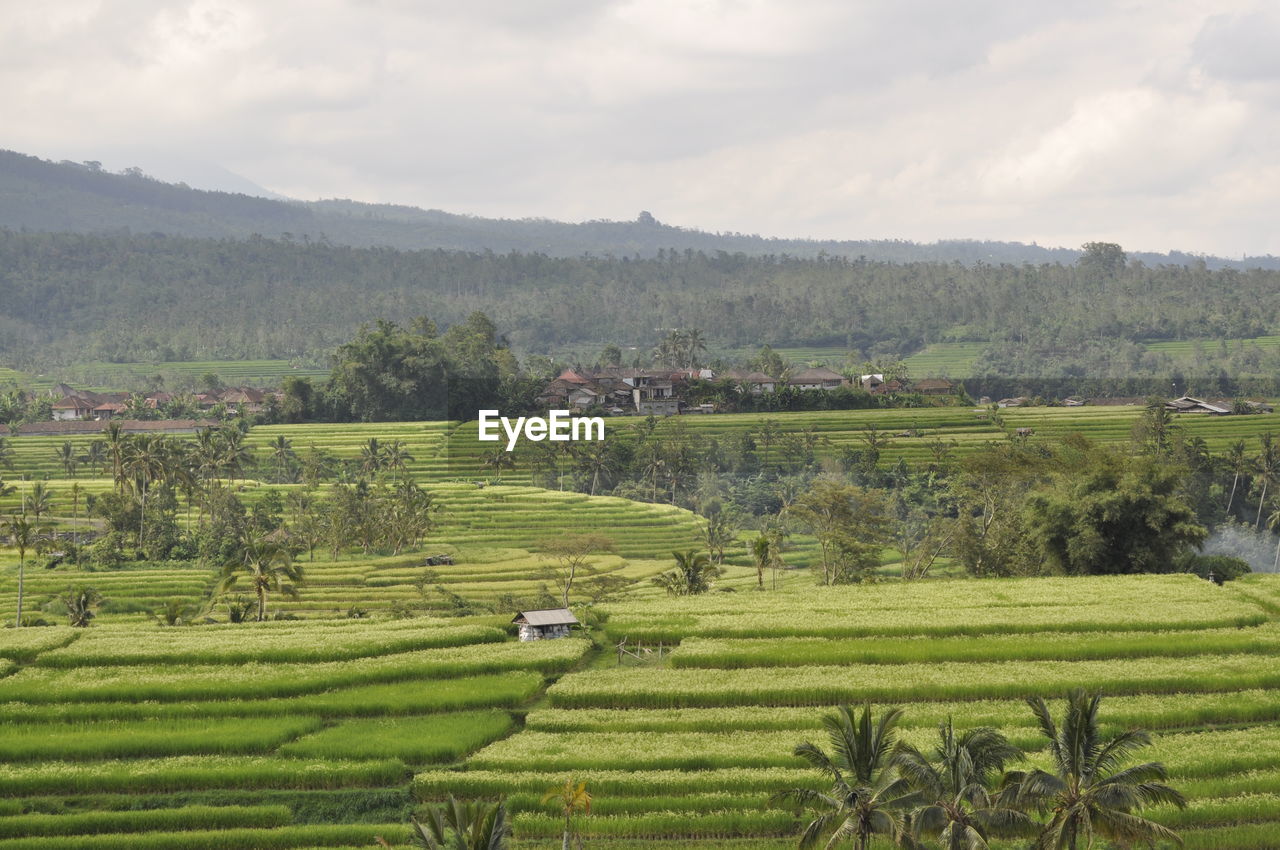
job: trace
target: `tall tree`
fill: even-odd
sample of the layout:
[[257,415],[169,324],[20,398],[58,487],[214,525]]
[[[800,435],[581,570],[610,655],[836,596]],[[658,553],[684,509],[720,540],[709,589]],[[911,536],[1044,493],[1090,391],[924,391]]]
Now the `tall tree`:
[[1191,547],[1199,547],[1209,535],[1183,496],[1183,471],[1151,457],[1128,457],[1116,451],[1098,450],[1088,465],[1074,474],[1063,474],[1054,486],[1032,493],[1027,501],[1028,530],[1046,559],[1060,571],[1077,574],[1168,572],[1176,557]]
[[536,546],[544,557],[555,562],[555,566],[548,568],[547,575],[561,592],[561,599],[564,607],[569,607],[573,586],[580,573],[593,572],[590,562],[591,556],[613,551],[615,545],[613,539],[604,535],[592,533],[567,533],[560,536],[543,540]]
[[924,802],[911,816],[911,832],[918,841],[921,836],[936,837],[944,850],[985,850],[992,837],[1032,836],[1037,832],[1037,825],[1027,814],[1000,802],[994,789],[1007,763],[1021,761],[1024,754],[995,729],[982,727],[958,733],[949,717],[938,729],[939,739],[930,758],[914,747],[903,744],[893,760],[912,787],[922,792]]
[[574,827],[574,816],[580,812],[590,814],[592,799],[585,782],[575,783],[571,777],[561,786],[556,786],[547,790],[542,799],[543,804],[554,802],[564,819],[562,850],[569,850],[575,838],[581,848],[581,836]]
[[715,579],[724,574],[724,568],[713,564],[707,554],[689,550],[685,552],[673,552],[676,568],[654,577],[651,582],[665,589],[669,595],[678,596],[700,595],[709,592],[713,586]]
[[830,752],[806,740],[795,747],[794,754],[823,775],[830,784],[828,791],[798,788],[776,794],[775,801],[792,803],[814,813],[800,837],[800,850],[817,846],[825,837],[829,849],[848,839],[856,850],[867,850],[875,836],[882,836],[895,843],[905,835],[903,813],[923,797],[913,791],[892,761],[898,745],[897,727],[903,715],[900,708],[886,708],[875,722],[868,703],[859,714],[851,705],[842,705],[823,719]]
[[19,551],[19,566],[17,588],[15,627],[23,626],[22,618],[24,599],[25,557],[28,551],[36,547],[51,530],[49,526],[36,523],[24,516],[12,516],[0,525],[12,546]]
[[268,594],[277,592],[294,599],[298,594],[298,586],[303,580],[303,570],[301,565],[294,562],[286,546],[251,529],[247,529],[238,542],[237,551],[224,565],[223,576],[216,590],[217,595],[223,595],[233,589],[242,576],[248,580],[257,600],[256,620],[260,622],[266,619]]
[[822,583],[828,585],[857,580],[877,565],[887,526],[886,508],[882,498],[875,492],[824,477],[817,479],[787,510],[787,515],[808,528],[818,540],[821,558]]
[[1068,694],[1062,724],[1056,724],[1043,698],[1035,697],[1027,701],[1048,746],[1053,772],[1037,769],[1013,772],[1006,777],[1005,800],[1023,809],[1050,812],[1052,816],[1035,843],[1035,850],[1073,850],[1094,845],[1097,836],[1127,846],[1167,841],[1182,844],[1175,832],[1135,813],[1159,803],[1183,808],[1186,804],[1184,796],[1164,783],[1168,773],[1162,763],[1154,762],[1127,765],[1135,753],[1152,742],[1147,732],[1135,728],[1104,739],[1098,719],[1101,697],[1077,688]]

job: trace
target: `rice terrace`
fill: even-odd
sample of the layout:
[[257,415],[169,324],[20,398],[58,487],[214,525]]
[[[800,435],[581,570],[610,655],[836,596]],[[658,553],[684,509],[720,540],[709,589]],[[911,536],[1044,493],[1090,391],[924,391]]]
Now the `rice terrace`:
[[[1192,575],[964,579],[964,570],[942,557],[929,578],[903,580],[904,554],[888,541],[873,570],[880,580],[814,587],[811,570],[823,559],[814,530],[798,525],[769,574],[761,572],[750,548],[755,535],[743,529],[724,542],[723,573],[710,594],[670,597],[651,580],[671,568],[673,551],[706,549],[708,519],[660,498],[652,503],[582,492],[583,473],[569,454],[546,462],[523,441],[509,467],[494,465],[472,422],[255,426],[245,444],[258,460],[216,472],[252,513],[264,504],[290,526],[289,496],[318,491],[275,474],[270,447],[288,441],[292,459],[314,450],[357,464],[379,440],[407,458],[378,476],[417,481],[437,508],[427,531],[397,552],[320,544],[296,558],[305,576],[294,595],[272,594],[267,611],[278,618],[256,623],[211,595],[218,571],[196,560],[79,567],[25,552],[25,608],[50,626],[0,630],[0,848],[192,847],[191,848],[410,846],[406,817],[448,798],[504,801],[516,847],[559,847],[566,823],[548,788],[586,782],[591,808],[572,814],[572,830],[587,846],[773,848],[791,846],[808,817],[777,795],[786,788],[821,790],[822,776],[793,751],[803,740],[823,744],[823,717],[839,704],[903,709],[897,732],[900,743],[930,752],[940,723],[999,729],[1018,758],[1008,767],[1053,769],[1044,737],[1024,700],[1041,696],[1055,713],[1073,687],[1102,693],[1099,734],[1145,729],[1153,741],[1142,757],[1163,763],[1187,805],[1157,804],[1143,810],[1194,848],[1257,847],[1280,841],[1280,582],[1259,574],[1220,585]],[[940,461],[930,444],[949,445],[945,463],[958,463],[1023,426],[1045,445],[1076,433],[1114,444],[1129,441],[1142,408],[1029,408],[1005,411],[999,420],[970,408],[697,417],[657,425],[660,439],[730,441],[773,421],[786,434],[815,434],[815,464],[835,464],[846,446],[864,446],[870,429],[889,434],[878,463],[923,468]],[[43,521],[62,546],[77,531],[101,531],[84,504],[114,492],[109,460],[68,469],[58,461],[61,437],[9,437],[8,463],[41,486]],[[560,596],[540,540],[566,533],[609,535],[568,594],[583,626],[566,640],[515,641],[509,610],[541,595]],[[1217,450],[1264,433],[1266,416],[1183,420],[1190,436]],[[69,586],[93,586],[96,616],[88,629],[56,624]],[[167,507],[177,529],[208,522],[212,507],[180,499]],[[10,483],[0,513],[30,512],[34,483]],[[0,607],[16,607],[18,551],[7,548]],[[643,420],[611,420],[616,439],[642,440]],[[763,465],[788,465],[784,447],[761,450]],[[92,437],[72,439],[75,455],[88,455]]]
[[0,20],[0,203],[0,850],[1280,850],[1280,165],[1276,3],[665,2],[476,3],[127,1],[7,5]]

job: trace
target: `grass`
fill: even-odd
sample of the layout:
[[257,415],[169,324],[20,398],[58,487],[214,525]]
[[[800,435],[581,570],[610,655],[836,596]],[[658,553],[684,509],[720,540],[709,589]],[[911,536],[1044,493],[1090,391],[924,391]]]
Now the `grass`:
[[413,765],[453,761],[503,735],[512,728],[511,716],[498,710],[401,718],[350,720],[321,730],[281,747],[280,754],[308,758],[398,758]]
[[1224,653],[1274,653],[1280,649],[1280,631],[1271,625],[1253,629],[1208,629],[1196,632],[1194,641],[1184,640],[1185,635],[1169,631],[1112,633],[1072,632],[954,637],[911,637],[889,638],[867,637],[854,641],[826,638],[730,639],[689,638],[671,656],[671,666],[678,668],[802,667],[815,665],[920,663],[950,661],[1094,660]]
[[72,722],[152,718],[161,719],[290,716],[300,714],[334,717],[395,716],[488,707],[512,708],[522,704],[535,694],[545,682],[541,674],[522,671],[431,681],[428,686],[407,686],[402,682],[356,686],[297,696],[287,699],[227,699],[206,701],[68,702],[57,704],[12,702],[0,704],[0,722],[19,722],[43,719]]
[[8,795],[61,794],[105,792],[127,792],[131,793],[212,789],[322,789],[356,787],[384,787],[401,783],[410,774],[404,763],[394,759],[351,761],[288,759],[267,756],[256,757],[206,756],[202,755],[155,759],[117,760],[77,763],[56,761],[16,764],[0,764],[0,793]]
[[0,725],[0,760],[11,762],[50,759],[81,760],[199,754],[254,754],[270,752],[283,743],[319,728],[321,721],[317,717],[292,716],[272,718],[201,718],[197,719],[96,722],[92,724],[28,723]]
[[525,645],[510,643],[410,652],[376,658],[298,664],[188,665],[175,667],[126,665],[84,668],[28,668],[0,681],[0,701],[18,701],[34,703],[120,701],[176,701],[227,698],[276,698],[324,692],[337,687],[439,677],[456,677],[509,670],[535,670],[545,673],[565,670],[582,656],[589,644],[576,638]]

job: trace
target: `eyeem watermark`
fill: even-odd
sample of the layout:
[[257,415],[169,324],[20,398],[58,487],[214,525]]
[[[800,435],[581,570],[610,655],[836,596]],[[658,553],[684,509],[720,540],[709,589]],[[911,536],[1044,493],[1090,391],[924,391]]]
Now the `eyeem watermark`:
[[506,436],[506,451],[513,451],[521,435],[531,441],[600,441],[604,440],[605,426],[604,419],[600,417],[573,417],[568,410],[551,410],[548,417],[518,417],[513,423],[510,418],[501,416],[497,410],[479,410],[478,415],[478,440],[499,442],[504,432]]

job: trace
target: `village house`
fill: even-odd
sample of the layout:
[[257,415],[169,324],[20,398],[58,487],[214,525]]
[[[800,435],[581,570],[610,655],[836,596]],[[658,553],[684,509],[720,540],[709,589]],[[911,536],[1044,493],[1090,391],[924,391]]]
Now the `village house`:
[[57,389],[70,390],[51,405],[53,419],[57,421],[66,421],[90,418],[108,418],[119,415],[126,407],[128,400],[128,393],[98,393],[73,389],[60,384]]
[[949,395],[955,392],[956,386],[954,383],[944,378],[926,378],[916,382],[912,386],[912,391],[924,395]]
[[733,382],[739,391],[757,395],[775,392],[780,381],[759,371],[739,370],[728,370],[719,377]]
[[519,627],[519,640],[523,642],[561,638],[570,636],[572,627],[581,624],[568,608],[527,610],[519,613],[511,621]]
[[902,391],[904,387],[903,383],[896,379],[885,380],[885,376],[881,373],[860,375],[859,384],[862,389],[873,395],[885,395]]
[[[1238,412],[1233,401],[1225,399],[1203,400],[1184,395],[1183,397],[1166,402],[1164,406],[1166,410],[1176,413],[1214,415],[1214,416],[1231,415]],[[1265,403],[1253,401],[1245,401],[1244,405],[1251,413],[1273,413],[1273,407]]]
[[790,378],[787,382],[790,387],[803,391],[814,390],[833,390],[847,384],[845,378],[840,374],[826,367],[814,367],[800,372]]
[[[51,405],[53,421],[102,420],[119,418],[128,410],[131,394],[122,392],[100,393],[75,389],[64,384],[54,386],[54,394],[61,397]],[[282,398],[282,393],[250,387],[231,387],[214,392],[195,394],[193,398],[200,411],[207,412],[220,405],[243,415],[259,414],[266,411],[269,398]],[[149,410],[161,410],[177,398],[174,393],[159,391],[144,395],[142,405]]]

